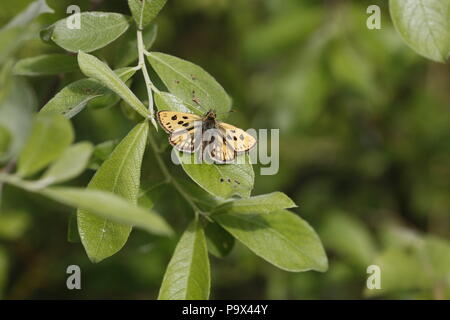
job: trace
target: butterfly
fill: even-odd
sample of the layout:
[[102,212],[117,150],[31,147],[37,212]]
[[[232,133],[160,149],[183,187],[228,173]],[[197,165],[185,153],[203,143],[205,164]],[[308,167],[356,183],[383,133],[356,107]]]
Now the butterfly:
[[256,139],[245,131],[232,125],[217,120],[215,110],[209,110],[204,116],[174,111],[159,111],[157,114],[158,121],[163,129],[170,134],[169,139],[170,144],[178,150],[182,152],[193,153],[201,149],[203,157],[207,156],[213,161],[221,164],[230,162],[235,159],[237,155],[246,152],[256,145]]

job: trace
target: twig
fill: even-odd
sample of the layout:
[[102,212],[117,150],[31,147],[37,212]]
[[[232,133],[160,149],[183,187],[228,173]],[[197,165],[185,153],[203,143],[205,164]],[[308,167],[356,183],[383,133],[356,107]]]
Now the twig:
[[159,90],[155,88],[152,82],[151,82],[145,62],[144,55],[144,51],[145,51],[142,33],[142,29],[138,28],[137,33],[137,40],[139,60],[138,65],[142,72],[144,77],[148,98],[149,109],[151,118],[150,118],[152,123],[156,130],[159,130],[155,120],[154,111],[154,106],[153,101],[152,90],[159,93]]
[[172,184],[181,196],[187,201],[194,211],[196,218],[198,218],[199,214],[205,215],[205,213],[201,211],[199,207],[195,204],[192,198],[183,188],[173,177],[169,171],[164,161],[161,157],[159,149],[156,142],[153,137],[153,135],[149,132],[149,144],[153,151],[155,155],[157,162],[167,181]]

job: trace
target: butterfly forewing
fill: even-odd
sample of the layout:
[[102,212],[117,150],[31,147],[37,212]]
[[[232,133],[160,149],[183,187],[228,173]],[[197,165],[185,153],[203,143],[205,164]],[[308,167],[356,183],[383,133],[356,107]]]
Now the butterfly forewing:
[[193,114],[174,111],[160,111],[157,113],[159,122],[163,128],[166,132],[171,133],[178,130],[190,128],[196,120],[200,122],[203,120],[200,116]]
[[232,146],[233,150],[238,153],[247,151],[254,147],[256,143],[256,139],[252,136],[243,130],[232,125],[222,122],[218,122],[218,126],[223,133],[228,143],[227,145]]

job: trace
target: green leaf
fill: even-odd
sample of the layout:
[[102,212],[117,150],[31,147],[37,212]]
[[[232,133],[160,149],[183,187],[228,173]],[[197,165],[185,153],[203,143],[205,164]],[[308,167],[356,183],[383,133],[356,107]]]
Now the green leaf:
[[129,26],[129,17],[118,13],[102,12],[84,12],[80,14],[80,29],[72,28],[68,28],[68,19],[69,23],[74,19],[73,15],[61,20],[60,20],[45,30],[40,36],[45,40],[50,39],[58,45],[68,51],[75,52],[82,51],[87,52],[91,52],[101,48],[107,45],[115,40],[125,32]]
[[319,238],[313,229],[302,219],[296,215],[286,210],[279,210],[268,214],[230,214],[226,213],[212,216],[213,219],[256,254],[279,268],[287,271],[296,272],[314,270],[323,272],[327,270],[328,264],[326,255]]
[[242,214],[251,213],[266,214],[272,212],[276,210],[292,208],[296,207],[296,205],[288,196],[281,192],[273,192],[273,193],[256,196],[244,199],[240,199],[224,203],[215,210],[216,212],[238,213]]
[[6,154],[10,146],[11,140],[11,135],[8,129],[6,128],[2,125],[0,125],[0,159],[2,155]]
[[75,57],[63,54],[47,54],[23,59],[18,61],[14,67],[14,71],[15,75],[32,76],[53,75],[61,73],[76,71],[78,67],[77,61]]
[[182,101],[174,95],[170,93],[166,92],[160,92],[154,94],[155,103],[159,111],[165,110],[169,110],[181,112],[192,113],[198,113],[198,106],[191,105]]
[[68,242],[73,243],[80,243],[81,241],[78,230],[77,219],[77,217],[76,212],[74,212],[70,215],[68,223],[67,235],[67,238]]
[[[59,92],[41,109],[40,113],[50,113],[54,112],[59,113],[68,118],[71,118],[83,110],[88,103],[101,97],[105,97],[115,95],[115,93],[110,90],[105,86],[96,80],[92,79],[83,79],[72,83],[65,87]],[[122,81],[126,81],[132,77],[136,71],[132,68],[122,68],[114,71],[114,72]]]
[[19,157],[18,162],[18,174],[23,177],[29,176],[37,172],[45,167],[59,157],[72,142],[74,138],[73,128],[69,120],[58,114],[38,114],[35,118],[30,136]]
[[164,6],[168,0],[128,0],[128,4],[133,17],[137,24],[140,29],[144,28],[146,26],[153,21],[153,20],[158,14]]
[[[148,129],[148,122],[142,122],[135,127],[121,142],[114,150],[107,160],[103,163],[94,176],[88,186],[89,190],[97,189],[111,192],[116,194],[136,205],[139,191],[141,166],[147,139]],[[78,210],[78,226],[82,242],[91,261],[98,262],[114,254],[122,248],[126,242],[131,231],[131,227],[127,225],[121,225],[104,218],[100,218],[87,210]]]
[[147,57],[150,63],[158,75],[172,94],[176,96],[186,103],[195,105],[195,113],[202,115],[210,109],[214,109],[217,113],[224,113],[217,116],[222,118],[226,116],[226,112],[230,110],[231,106],[231,99],[219,83],[210,75],[200,67],[192,63],[167,54],[155,52],[151,52]]
[[235,240],[232,235],[215,222],[207,222],[205,229],[205,234],[207,242],[207,246],[210,253],[219,258],[224,258],[230,253],[234,246]]
[[390,0],[389,5],[392,19],[397,30],[405,42],[414,50],[421,55],[435,61],[445,63],[449,56],[450,52],[450,6],[448,0]]
[[193,221],[186,230],[179,241],[165,273],[160,290],[158,300],[206,300],[209,298],[210,286],[210,269],[206,244],[204,233],[199,221]]
[[[111,193],[99,190],[86,189],[69,187],[50,187],[38,191],[42,194],[54,200],[75,208],[79,208],[83,210],[91,212],[97,216],[117,223],[131,225],[142,229],[154,234],[161,235],[171,235],[173,232],[169,225],[156,213],[150,210],[141,208],[118,196]],[[86,235],[81,232],[85,229],[79,227],[80,235],[82,239]],[[115,244],[112,241],[111,245]]]
[[183,169],[189,176],[193,180],[201,187],[208,192],[217,197],[225,199],[232,197],[234,194],[244,198],[249,197],[253,188],[254,180],[254,174],[252,165],[248,163],[238,164],[217,164],[195,163],[194,155],[190,154],[182,154],[178,152],[178,158],[180,159]]
[[349,262],[361,268],[365,268],[372,263],[377,251],[374,241],[367,227],[361,222],[342,212],[336,211],[338,212],[330,212],[323,223],[322,229],[320,231],[321,237],[327,248],[334,250],[337,254],[345,259]]
[[86,167],[93,150],[93,146],[87,142],[81,142],[71,146],[65,150],[63,154],[52,164],[44,174],[40,180],[41,182],[45,182],[47,184],[54,184],[63,182],[71,179],[79,175]]
[[117,94],[136,111],[144,117],[149,118],[150,114],[146,107],[142,103],[119,77],[110,69],[108,65],[102,62],[94,56],[85,53],[80,51],[78,54],[78,60],[81,70],[86,76],[91,77],[99,81]]
[[54,10],[48,6],[45,0],[36,0],[28,5],[28,7],[19,14],[5,26],[4,25],[3,29],[8,29],[25,26],[27,25],[40,15],[46,13],[54,13]]
[[32,117],[37,105],[37,100],[34,92],[31,86],[22,79],[14,76],[11,80],[11,90],[5,94],[5,98],[0,103],[0,125],[8,131],[11,138],[8,149],[4,154],[0,155],[0,161],[4,161],[16,156],[20,151],[28,138],[32,123]]

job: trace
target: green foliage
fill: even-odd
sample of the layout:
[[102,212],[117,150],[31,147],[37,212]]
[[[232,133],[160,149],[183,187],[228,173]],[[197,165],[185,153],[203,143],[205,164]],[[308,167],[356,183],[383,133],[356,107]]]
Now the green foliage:
[[205,237],[203,229],[198,220],[191,223],[180,239],[169,263],[163,279],[158,298],[160,300],[204,300],[208,299],[210,291],[210,269]]
[[[220,84],[217,83],[215,79],[200,67],[192,63],[167,54],[156,52],[152,52],[147,56],[148,60],[158,75],[162,80],[171,93],[175,95],[185,103],[191,105],[196,105],[196,113],[201,115],[205,114],[208,110],[213,109],[218,113],[228,112],[231,107],[231,100]],[[222,118],[227,115],[219,114],[218,117]]]
[[8,130],[9,136],[13,138],[8,142],[9,146],[7,152],[0,155],[0,162],[2,162],[10,159],[18,154],[27,140],[32,123],[32,114],[36,107],[37,103],[35,94],[30,86],[20,78],[13,77],[11,80],[12,84],[7,91],[4,98],[0,102],[0,124],[4,130]]
[[[284,270],[294,272],[313,270],[324,272],[328,267],[327,257],[318,237],[312,228],[302,219],[296,215],[286,210],[278,210],[267,214],[253,213],[255,214],[224,213],[213,216],[213,219],[256,254],[276,266]],[[285,205],[280,203],[281,208]]]
[[219,258],[225,258],[232,250],[235,244],[235,240],[231,234],[229,233],[218,224],[213,221],[207,223],[204,229],[205,234],[207,243],[208,251],[215,256]]
[[[9,243],[0,247],[0,285],[12,298],[33,297],[34,289],[11,290],[22,283],[15,274],[27,278],[26,267],[10,273],[9,258],[39,248],[38,255],[64,269],[66,261],[83,263],[81,243],[92,263],[81,266],[93,285],[82,293],[114,298],[131,296],[165,299],[208,299],[211,291],[213,297],[326,298],[394,297],[443,299],[450,296],[448,221],[448,72],[420,58],[402,44],[401,38],[422,56],[444,63],[449,53],[449,12],[444,1],[389,1],[393,22],[400,36],[386,18],[382,30],[365,30],[365,6],[341,1],[332,6],[289,0],[276,3],[238,0],[217,5],[195,0],[169,4],[158,19],[166,0],[133,0],[119,4],[103,1],[96,12],[82,11],[80,30],[67,27],[76,16],[64,17],[67,1],[57,1],[52,11],[43,0],[35,1],[0,30],[0,240],[19,243],[20,253]],[[166,133],[148,126],[154,119],[154,108],[201,114],[213,108],[224,120],[233,103],[224,86],[233,95],[234,121],[243,128],[280,128],[280,174],[268,177],[256,175],[247,157],[242,165],[188,164],[193,156],[178,154],[182,166],[171,165]],[[366,266],[377,263],[382,269],[382,290],[365,290]],[[36,271],[37,297],[54,295],[51,286],[60,287],[61,274],[44,282]],[[40,31],[43,41],[53,40],[54,47],[41,44],[34,37],[43,24],[54,23]],[[66,220],[70,247],[59,240]],[[174,230],[185,230],[176,246],[172,237]],[[59,219],[51,213],[67,212],[71,219]],[[157,50],[198,61],[201,66]],[[302,217],[289,210],[299,204]],[[223,260],[213,259],[211,273],[208,253]],[[25,76],[59,76],[27,80]],[[98,293],[96,288],[104,288],[107,278],[109,290]],[[318,235],[303,218],[318,227]],[[147,232],[137,231],[129,238],[132,226]],[[12,13],[0,15],[0,21],[11,17]],[[330,254],[330,264],[319,235]],[[410,226],[406,229],[391,228],[399,224]],[[386,12],[389,4],[377,0]],[[62,293],[71,299],[78,293]],[[22,259],[12,260],[20,266]],[[82,79],[78,67],[87,78]],[[312,270],[328,273],[302,272]]]
[[78,69],[77,61],[75,57],[63,54],[49,54],[45,55],[42,55],[30,58],[26,58],[18,61],[14,67],[14,74],[18,75],[31,76],[35,76],[52,75],[74,71]]
[[[104,85],[93,79],[83,79],[74,82],[66,86],[59,92],[41,109],[40,113],[55,112],[59,113],[69,118],[71,118],[83,110],[86,105],[96,99],[114,96],[115,94]],[[121,68],[114,71],[121,80],[125,82],[134,75],[135,71],[133,68]]]
[[220,212],[235,213],[243,214],[250,213],[250,214],[257,213],[259,214],[268,213],[281,209],[285,209],[297,207],[295,204],[288,196],[281,192],[273,192],[273,193],[251,197],[246,199],[240,199],[224,203],[224,204],[219,206],[216,210],[216,212]]
[[[50,187],[39,191],[44,195],[57,201],[70,206],[78,208],[83,211],[96,214],[97,216],[101,217],[111,225],[113,221],[125,225],[138,227],[152,233],[160,235],[172,235],[172,230],[168,224],[156,213],[136,206],[127,201],[122,198],[111,193],[99,190],[75,188],[63,187]],[[83,240],[84,235],[81,231],[91,232],[82,228],[84,227],[79,225],[80,236]],[[95,255],[92,259],[97,258]],[[110,242],[112,245],[114,242]]]
[[178,156],[184,170],[189,176],[193,180],[206,191],[215,196],[226,199],[236,195],[243,197],[249,197],[253,188],[254,180],[254,174],[252,165],[248,163],[223,165],[202,163],[195,163],[195,155],[187,155],[179,153]]
[[30,136],[21,153],[18,160],[18,174],[23,177],[31,176],[45,167],[59,157],[72,142],[74,138],[73,128],[69,120],[58,114],[39,114],[34,121],[32,130]]
[[432,60],[444,63],[450,55],[450,9],[447,0],[389,0],[390,12],[395,26],[405,42],[420,54]]
[[81,142],[71,146],[67,148],[55,162],[53,162],[46,172],[43,175],[41,179],[46,183],[51,184],[61,183],[76,177],[84,171],[87,166],[90,157],[92,152],[93,148],[91,144],[87,142]]
[[[147,139],[148,129],[148,122],[143,122],[135,127],[122,141],[114,150],[108,158],[100,167],[88,185],[88,190],[102,190],[111,192],[120,196],[136,205],[139,190],[141,165]],[[117,224],[104,218],[100,218],[84,210],[78,211],[78,226],[82,242],[91,261],[98,262],[114,254],[122,248],[126,242],[131,231],[131,227],[123,225]]]
[[30,218],[25,212],[21,211],[2,211],[2,213],[0,216],[0,239],[5,240],[14,240],[18,239],[24,235],[25,231],[29,228],[30,224]]
[[330,214],[324,222],[320,233],[325,245],[344,257],[348,261],[352,263],[357,267],[364,269],[373,262],[376,252],[376,246],[370,233],[364,225],[357,220],[341,212],[337,211]]
[[[138,59],[137,45],[137,41],[136,37],[135,32],[130,32],[125,40],[121,42],[121,43],[116,53],[116,57],[114,61],[116,67],[124,67],[130,65]],[[146,28],[143,32],[143,36],[144,46],[146,50],[149,50],[155,42],[157,35],[157,31],[158,29],[156,23]]]
[[108,65],[102,62],[96,57],[80,51],[78,54],[78,62],[82,71],[86,76],[91,77],[97,80],[121,97],[130,106],[136,111],[144,117],[148,117],[148,111],[143,104],[126,85],[109,67]]
[[80,28],[73,28],[68,27],[68,20],[73,21],[74,16],[63,19],[46,29],[40,36],[45,40],[50,39],[58,45],[68,51],[75,52],[81,51],[88,52],[97,50],[107,45],[122,35],[129,28],[129,17],[118,13],[98,12],[84,12],[79,14],[80,22]]
[[2,28],[8,29],[25,26],[29,24],[36,18],[41,14],[50,13],[54,13],[54,10],[47,5],[46,0],[36,0],[29,4],[28,7],[19,14],[12,19],[7,25]]
[[138,27],[142,29],[152,22],[153,20],[158,14],[164,6],[168,0],[128,0],[128,4],[131,12],[136,23]]

